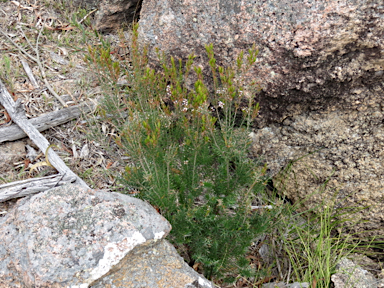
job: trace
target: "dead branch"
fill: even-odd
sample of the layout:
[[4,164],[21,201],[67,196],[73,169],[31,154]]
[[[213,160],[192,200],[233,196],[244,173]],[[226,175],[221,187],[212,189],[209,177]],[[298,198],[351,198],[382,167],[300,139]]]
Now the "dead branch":
[[97,9],[95,9],[91,11],[81,19],[78,23],[80,24],[85,20],[92,14],[97,11],[99,10]]
[[7,40],[11,42],[14,46],[26,56],[31,59],[31,60],[36,62],[37,61],[35,57],[34,57],[25,50],[20,46],[12,40],[12,38],[7,35],[4,31],[0,29],[0,33],[7,38]]
[[[42,64],[40,60],[39,51],[39,46],[38,48],[39,41],[43,28],[41,28],[38,35],[36,42],[36,46],[35,50],[37,63],[40,69],[43,80],[46,86],[51,93],[64,107],[68,107],[67,105],[58,94],[57,94],[49,83],[46,77],[46,75]],[[31,48],[33,48],[32,45]]]
[[[27,61],[26,61],[21,57],[20,57],[21,59],[20,60],[25,71],[27,75],[35,89],[38,89],[39,87],[39,86],[34,76],[30,67],[29,66]],[[44,96],[47,98],[49,98],[49,96],[47,92],[45,91],[43,91]],[[29,44],[29,39],[28,42]],[[41,131],[43,130],[38,130]],[[28,39],[27,37],[26,39]]]
[[[82,103],[78,105],[70,107],[44,114],[40,116],[29,120],[30,123],[40,132],[44,131],[50,128],[63,124],[79,117],[82,113],[86,113],[90,111],[94,108],[94,104],[90,103]],[[27,136],[25,132],[18,126],[18,125],[14,124],[6,127],[0,127],[0,143],[8,141],[12,141],[17,140],[23,138]]]
[[44,177],[36,178],[29,179],[0,185],[0,202],[4,202],[11,199],[23,197],[33,194],[46,191],[47,190],[57,186],[61,186],[66,184],[75,182],[77,178],[73,177],[64,177],[59,174]]
[[29,40],[24,33],[22,29],[19,30],[21,30],[23,35],[26,39],[28,44],[33,51],[35,52],[36,56],[36,58],[32,56],[21,47],[14,42],[5,32],[0,29],[0,32],[13,44],[23,53],[32,60],[36,62],[37,63],[41,73],[44,82],[46,86],[50,92],[64,107],[68,107],[67,105],[62,99],[54,90],[47,80],[43,65],[40,60],[39,51],[39,39],[40,39],[43,28],[41,28],[37,37],[36,44],[36,48],[33,47]]
[[[0,29],[0,33],[7,38],[7,40],[11,42],[17,49],[27,57],[31,59],[33,61],[37,63],[37,59],[34,57],[20,46],[12,40],[12,38],[7,35],[2,29]],[[45,64],[44,65],[44,66],[52,71],[56,71],[54,69]],[[32,50],[34,50],[33,47],[34,46],[31,46]],[[30,40],[26,41],[29,42],[29,41]]]
[[33,74],[31,69],[26,61],[20,57],[21,58],[20,60],[25,71],[34,88],[36,89],[40,87],[39,86]]
[[[75,173],[71,171],[57,154],[51,149],[47,150],[50,145],[46,138],[30,123],[26,116],[20,98],[15,103],[14,101],[4,85],[0,79],[0,102],[7,111],[12,119],[28,136],[39,148],[42,152],[48,154],[48,159],[52,166],[62,175],[76,178],[76,183],[85,187],[90,188],[80,177],[78,177]],[[48,150],[48,153],[45,152]]]

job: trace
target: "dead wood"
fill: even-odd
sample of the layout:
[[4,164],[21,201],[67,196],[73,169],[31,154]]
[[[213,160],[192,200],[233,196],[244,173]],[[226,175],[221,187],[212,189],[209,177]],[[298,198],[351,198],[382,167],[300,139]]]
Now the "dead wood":
[[[90,112],[93,108],[95,104],[89,103],[83,103],[78,105],[51,112],[29,120],[29,123],[33,125],[40,132],[59,125],[63,124],[79,117],[83,113]],[[17,140],[23,138],[27,136],[25,132],[24,132],[18,125],[14,124],[6,127],[0,127],[0,143],[8,141],[12,141]]]
[[11,199],[23,197],[33,194],[45,191],[54,187],[72,183],[76,181],[76,177],[64,177],[59,174],[38,178],[34,178],[0,185],[0,202],[4,202]]
[[21,58],[21,60],[20,60],[27,75],[35,89],[39,88],[39,86],[33,74],[31,69],[28,64],[25,60]]
[[30,123],[26,116],[20,98],[15,102],[9,93],[4,85],[0,79],[0,102],[7,111],[12,119],[28,136],[39,148],[40,150],[48,155],[48,159],[51,165],[64,177],[73,177],[77,180],[74,181],[75,183],[89,188],[89,186],[79,177],[75,173],[71,171],[57,154],[52,149],[48,149],[50,145],[47,139],[39,132],[35,126]]

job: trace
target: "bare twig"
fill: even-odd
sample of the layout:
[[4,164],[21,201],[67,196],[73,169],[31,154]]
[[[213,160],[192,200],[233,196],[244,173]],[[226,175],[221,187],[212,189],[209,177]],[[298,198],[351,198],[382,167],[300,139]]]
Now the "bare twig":
[[251,210],[262,209],[273,209],[273,206],[271,205],[263,205],[261,206],[251,206]]
[[80,24],[92,14],[98,10],[99,9],[95,9],[91,11],[81,19],[78,23]]
[[[2,29],[0,29],[0,33],[4,35],[7,39],[8,40],[21,52],[27,57],[32,60],[32,61],[37,62],[36,58],[34,57],[29,53],[21,47],[15,42],[14,42],[12,38],[7,35]],[[45,64],[43,66],[52,71],[54,71],[56,70],[52,68]],[[23,38],[24,36],[27,40],[28,39],[25,35],[23,32]],[[31,46],[31,47],[34,51],[33,46]],[[29,40],[26,41],[29,43]]]
[[[23,36],[26,40],[28,44],[33,51],[35,50],[32,44],[29,39],[25,34],[22,28],[20,26],[19,29]],[[45,64],[43,66],[50,70],[55,72],[56,70],[53,68]],[[36,63],[38,62],[34,60]]]
[[18,7],[18,9],[23,9],[31,11],[33,11],[33,8],[31,7],[22,6],[19,2],[15,1],[10,1],[10,2]]
[[288,261],[289,267],[287,277],[286,283],[289,283],[290,279],[291,269],[292,268],[291,265],[291,261]]
[[28,64],[24,59],[20,59],[21,62],[26,73],[28,77],[35,89],[39,88],[39,86]]
[[[50,92],[64,107],[68,107],[67,105],[62,99],[54,90],[47,80],[45,72],[39,56],[38,42],[42,32],[43,27],[39,32],[36,43],[36,48],[33,47],[29,40],[24,33],[20,27],[20,29],[22,32],[24,37],[26,38],[27,42],[31,48],[36,54],[36,58],[32,56],[26,51],[11,39],[5,32],[0,29],[0,32],[14,45],[23,53],[29,58],[37,63],[41,72],[43,79],[44,82],[46,86]],[[49,66],[43,65],[47,67]],[[51,69],[53,68],[48,67]]]
[[7,111],[11,118],[29,137],[39,148],[41,151],[46,153],[49,161],[52,165],[61,175],[65,175],[76,178],[76,183],[82,186],[89,188],[89,186],[79,177],[75,173],[70,170],[62,160],[52,149],[48,149],[50,144],[47,140],[29,121],[26,117],[23,107],[21,103],[21,99],[18,99],[15,103],[14,101],[2,82],[0,81],[0,102]]
[[280,275],[281,279],[283,279],[283,275],[279,260],[276,253],[276,247],[274,239],[272,239],[273,252],[275,257],[278,270],[278,271]]
[[37,59],[31,55],[25,50],[21,47],[15,42],[14,42],[12,38],[7,35],[2,29],[0,29],[0,33],[4,35],[14,46],[26,56],[35,62],[37,62]]
[[22,28],[20,27],[18,27],[23,36],[27,42],[30,48],[32,48],[32,51],[33,49],[34,51],[33,46],[30,41],[28,37],[27,38]]
[[36,46],[35,50],[37,63],[40,69],[42,76],[43,79],[46,86],[51,93],[64,107],[68,107],[68,106],[62,99],[54,90],[47,80],[45,72],[40,60],[39,54],[39,50],[38,46],[39,42],[39,39],[41,35],[43,28],[41,28],[38,35],[36,42]]
[[[29,66],[27,61],[26,61],[20,57],[21,58],[20,60],[27,75],[35,89],[39,88],[39,86],[32,72],[32,71]],[[49,98],[49,96],[47,92],[45,91],[43,91],[44,96],[48,98]],[[42,131],[44,130],[40,130],[38,131]],[[1,139],[0,137],[0,141],[1,143]],[[22,131],[21,132],[24,134]],[[3,135],[5,135],[4,133]],[[17,135],[19,135],[18,133]],[[19,139],[18,137],[17,139]],[[29,44],[29,41],[28,42]]]

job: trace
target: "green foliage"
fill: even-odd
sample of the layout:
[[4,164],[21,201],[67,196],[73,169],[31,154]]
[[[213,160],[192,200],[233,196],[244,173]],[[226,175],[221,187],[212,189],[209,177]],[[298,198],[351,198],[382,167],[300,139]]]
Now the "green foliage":
[[[87,10],[83,9],[79,9],[76,13],[72,14],[71,21],[70,21],[73,26],[79,29],[80,32],[81,30],[82,37],[80,41],[78,42],[83,43],[87,43],[87,41],[90,36],[90,32],[87,31],[85,27],[86,26],[88,26],[88,28],[91,24],[89,17],[87,17],[88,13]],[[83,23],[82,21],[83,19]]]
[[[173,227],[169,239],[174,243],[187,249],[190,264],[200,264],[207,278],[220,277],[229,273],[237,273],[250,277],[249,260],[244,257],[252,240],[265,230],[267,217],[251,210],[252,201],[263,191],[265,179],[265,167],[248,157],[250,127],[259,110],[257,103],[243,95],[245,89],[242,77],[255,62],[257,53],[255,49],[250,49],[246,64],[243,64],[244,53],[240,54],[234,68],[221,67],[217,66],[212,45],[206,47],[214,83],[210,90],[204,82],[203,73],[200,68],[193,67],[194,56],[190,55],[184,63],[173,58],[169,59],[159,52],[160,73],[148,67],[147,50],[140,48],[137,42],[137,26],[135,24],[129,59],[131,68],[123,71],[130,85],[123,92],[116,84],[123,70],[123,64],[113,61],[107,47],[90,48],[88,60],[93,66],[104,83],[110,83],[100,113],[103,117],[103,121],[113,125],[117,132],[116,142],[131,159],[131,164],[126,166],[122,180],[128,192],[133,190],[138,191],[137,196],[149,202],[167,218]],[[254,84],[249,84],[248,90],[256,89]],[[194,79],[194,84],[187,86],[190,79]]]
[[11,70],[11,62],[10,58],[6,55],[4,55],[2,61],[3,66],[4,70],[4,71],[6,74],[10,74]]
[[4,54],[2,58],[0,60],[0,76],[8,87],[7,88],[12,92],[14,92],[14,88],[15,78],[19,76],[19,70],[17,66],[15,70],[15,68],[12,62],[12,60],[9,56]]
[[[308,194],[306,199],[292,205],[285,205],[279,210],[275,208],[275,223],[271,229],[278,229],[274,233],[279,242],[282,243],[283,257],[288,257],[289,261],[289,267],[287,270],[292,271],[292,275],[288,274],[287,283],[291,278],[295,281],[311,283],[311,287],[328,288],[331,284],[331,277],[336,271],[336,266],[342,258],[358,251],[365,253],[367,249],[371,246],[372,242],[367,245],[360,245],[361,239],[356,233],[352,234],[348,228],[362,221],[357,217],[360,212],[368,207],[346,207],[341,204],[338,198],[338,193],[333,192],[333,196],[325,196],[332,191],[327,191],[330,175],[316,190]],[[322,204],[314,205],[310,210],[301,208],[304,202],[309,201],[314,195],[322,195],[323,200]],[[283,178],[291,177],[293,173],[291,171],[293,162],[282,172]],[[318,179],[318,175],[312,175]]]

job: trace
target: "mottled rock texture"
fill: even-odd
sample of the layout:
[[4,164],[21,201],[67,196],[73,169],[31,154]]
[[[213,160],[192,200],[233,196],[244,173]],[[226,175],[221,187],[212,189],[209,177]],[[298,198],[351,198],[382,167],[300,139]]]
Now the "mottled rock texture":
[[110,32],[113,30],[117,30],[121,28],[125,25],[132,23],[132,21],[138,17],[140,10],[142,0],[75,0],[63,0],[77,7],[81,7],[89,10],[98,9],[94,16],[93,23],[96,30],[103,32]]
[[[117,193],[93,190],[87,190],[75,185],[58,187],[18,201],[5,217],[0,218],[0,287],[87,287],[98,284],[106,275],[113,285],[107,287],[140,287],[127,285],[116,274],[121,269],[127,271],[126,265],[136,267],[140,264],[152,272],[146,274],[146,281],[165,281],[164,285],[150,287],[176,287],[165,283],[180,280],[186,284],[198,281],[211,284],[189,267],[183,264],[175,250],[167,247],[168,243],[161,240],[169,233],[171,227],[167,220],[158,214],[154,208],[141,200]],[[163,272],[161,267],[147,261],[171,262],[175,263],[166,267],[168,275]],[[124,272],[127,279],[138,275],[135,273]],[[161,276],[174,276],[167,280]]]
[[102,32],[108,32],[122,28],[123,26],[131,23],[137,17],[140,10],[140,6],[141,0],[104,0],[100,2],[99,9],[95,16],[95,28]]
[[91,287],[97,288],[112,287],[126,287],[135,288],[148,287],[153,288],[172,287],[177,288],[181,287],[188,288],[214,288],[213,284],[205,279],[191,268],[177,252],[175,248],[166,240],[161,240],[154,244],[153,249],[139,249],[133,252],[121,268],[113,274],[104,278]]
[[302,0],[261,1],[249,0],[238,1],[220,0],[201,1],[191,0],[145,0],[142,6],[139,33],[141,42],[149,46],[151,62],[156,64],[155,47],[171,55],[184,59],[191,53],[197,54],[196,63],[208,72],[204,45],[213,42],[218,65],[231,64],[240,51],[249,49],[254,43],[260,50],[257,64],[247,77],[258,81],[263,89],[255,96],[261,107],[260,115],[256,124],[254,148],[269,164],[271,174],[275,176],[292,161],[310,153],[314,153],[293,164],[291,176],[284,181],[286,195],[294,200],[304,199],[328,180],[327,188],[322,195],[316,194],[308,205],[315,203],[339,191],[337,201],[339,206],[357,205],[370,207],[356,216],[369,221],[351,228],[355,230],[378,229],[371,234],[384,235],[384,78],[384,2],[380,0]]
[[369,272],[358,265],[357,265],[351,260],[346,258],[342,258],[338,264],[336,268],[336,273],[332,275],[331,279],[333,283],[335,288],[369,288],[373,287],[380,288],[384,287],[384,279],[377,279]]

